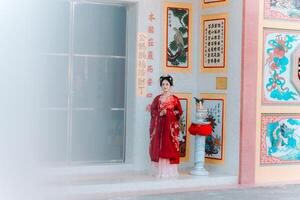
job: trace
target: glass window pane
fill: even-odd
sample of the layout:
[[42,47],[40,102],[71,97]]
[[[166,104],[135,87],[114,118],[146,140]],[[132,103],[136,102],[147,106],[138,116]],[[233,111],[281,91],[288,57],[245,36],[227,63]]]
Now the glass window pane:
[[106,162],[114,160],[123,161],[124,117],[124,113],[125,67],[125,63],[124,59],[85,58],[81,57],[74,59],[73,105],[72,122],[72,161],[95,161]]
[[125,94],[125,59],[108,59],[107,66],[108,64],[107,77],[108,91],[106,91],[109,96],[108,98],[112,108],[124,108]]
[[107,62],[105,58],[98,58],[94,64],[92,61],[93,59],[86,57],[74,57],[73,70],[73,108],[88,107],[97,107],[99,104],[97,98],[100,99],[103,104],[108,103],[104,97],[106,95],[102,93],[103,88],[107,87],[106,83],[107,69],[105,66]]
[[[125,82],[126,26],[126,7],[99,4],[95,3],[74,3],[74,29],[69,33],[70,23],[70,2],[65,0],[54,0],[52,3],[48,2],[47,6],[48,10],[41,11],[41,24],[48,24],[43,28],[45,33],[40,35],[42,56],[40,66],[37,71],[37,89],[38,93],[37,98],[40,117],[40,131],[43,138],[42,142],[45,148],[45,161],[67,161],[67,144],[71,144],[71,161],[98,162],[123,161],[125,125],[124,121],[125,105]],[[69,53],[73,53],[70,67]],[[73,44],[69,44],[69,37],[73,38]],[[72,89],[68,84],[72,80]],[[73,45],[73,49],[68,48]]]
[[74,37],[74,53],[79,54],[91,54],[104,55],[125,56],[126,36],[126,7],[104,5],[102,4],[79,4],[75,6]]

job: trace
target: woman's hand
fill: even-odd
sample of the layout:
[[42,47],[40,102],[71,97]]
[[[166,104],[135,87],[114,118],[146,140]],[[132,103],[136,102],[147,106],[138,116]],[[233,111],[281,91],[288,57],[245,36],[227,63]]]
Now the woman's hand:
[[168,112],[166,111],[168,110],[164,109],[160,112],[160,116],[162,116],[166,114]]

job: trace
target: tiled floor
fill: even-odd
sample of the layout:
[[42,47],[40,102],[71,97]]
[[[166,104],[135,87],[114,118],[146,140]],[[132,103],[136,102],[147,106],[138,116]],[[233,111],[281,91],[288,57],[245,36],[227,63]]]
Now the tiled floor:
[[282,185],[280,186],[257,187],[245,188],[237,188],[227,189],[213,190],[194,192],[189,192],[166,194],[160,194],[139,196],[133,195],[125,197],[121,197],[107,198],[107,200],[240,200],[238,199],[247,200],[300,200],[300,185]]

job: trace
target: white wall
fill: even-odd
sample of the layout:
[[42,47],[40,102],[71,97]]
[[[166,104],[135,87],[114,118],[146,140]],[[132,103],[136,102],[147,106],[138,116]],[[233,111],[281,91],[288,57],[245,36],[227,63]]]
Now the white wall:
[[[239,135],[240,95],[241,46],[242,30],[242,0],[231,1],[230,4],[224,7],[220,7],[205,9],[200,9],[200,0],[186,0],[178,1],[167,1],[170,2],[184,2],[193,4],[193,64],[192,62],[193,69],[192,73],[186,74],[174,73],[175,83],[173,89],[174,92],[185,92],[192,93],[193,96],[197,96],[201,93],[223,93],[227,94],[227,115],[226,146],[225,163],[219,166],[215,165],[209,166],[210,171],[217,171],[237,175],[238,171],[239,155]],[[148,152],[149,135],[148,131],[150,116],[145,110],[147,104],[150,103],[150,99],[139,97],[135,97],[134,85],[135,81],[135,62],[134,58],[135,54],[135,48],[130,45],[135,44],[135,38],[130,34],[129,42],[128,81],[128,91],[127,134],[126,163],[134,163],[137,169],[147,169],[150,163]],[[218,13],[224,12],[229,13],[228,47],[228,72],[215,74],[199,73],[200,60],[199,58],[200,52],[200,15]],[[155,50],[154,73],[152,76],[157,80],[154,84],[154,94],[157,95],[160,91],[158,79],[162,72],[162,61],[161,57],[163,51],[162,47],[163,37],[163,0],[157,0],[153,1],[147,0],[136,1],[136,5],[129,7],[129,12],[137,12],[137,23],[130,23],[128,27],[139,32],[147,32],[148,22],[148,13],[153,12],[156,16],[156,21],[154,22],[155,30],[155,39],[156,43]],[[215,77],[220,76],[228,76],[228,89],[223,91],[219,91],[215,89]],[[190,142],[191,149],[190,162],[181,165],[181,167],[193,166],[193,135]],[[195,107],[193,101],[191,109],[192,115],[192,120],[194,117],[194,111]],[[135,19],[131,15],[129,19]]]
[[[227,94],[227,116],[225,150],[225,161],[224,165],[212,167],[212,170],[215,170],[223,172],[238,175],[239,155],[240,127],[240,103],[241,73],[241,65],[242,49],[241,51],[242,40],[243,0],[231,0],[228,6],[223,7],[219,7],[208,9],[202,9],[201,11],[204,15],[209,14],[219,13],[223,13],[227,12],[229,14],[228,23],[228,37],[227,35],[228,43],[227,51],[228,67],[228,73],[208,74],[200,74],[198,81],[199,92],[222,93]],[[220,76],[227,76],[228,80],[228,89],[224,91],[219,91],[215,89],[215,78]],[[202,82],[208,83],[206,87],[201,86]]]

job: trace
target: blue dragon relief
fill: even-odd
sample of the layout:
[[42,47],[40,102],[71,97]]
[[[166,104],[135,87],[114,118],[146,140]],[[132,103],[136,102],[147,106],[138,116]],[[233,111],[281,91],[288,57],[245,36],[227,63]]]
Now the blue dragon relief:
[[268,146],[268,155],[271,156],[278,158],[282,160],[300,160],[300,120],[298,120],[290,118],[286,120],[274,122],[267,125],[267,133],[266,137]]
[[300,16],[300,0],[269,0],[270,4],[270,7],[278,12],[282,13],[283,14],[292,18],[299,18]]

